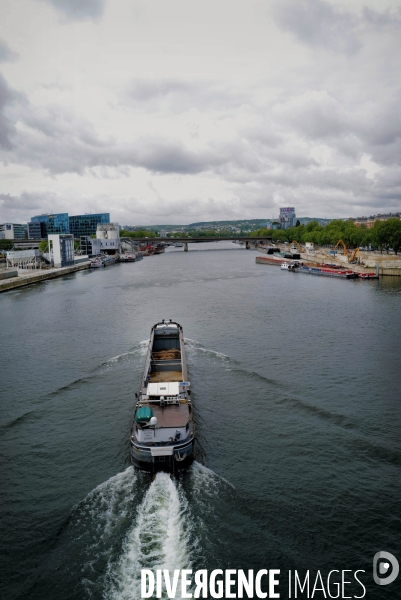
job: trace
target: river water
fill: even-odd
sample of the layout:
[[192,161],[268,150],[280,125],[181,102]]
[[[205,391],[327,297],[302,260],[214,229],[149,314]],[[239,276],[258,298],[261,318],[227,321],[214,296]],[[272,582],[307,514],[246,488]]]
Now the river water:
[[[400,558],[400,475],[401,455],[400,366],[401,280],[387,277],[379,281],[345,281],[299,275],[255,263],[256,253],[227,242],[191,245],[188,254],[176,248],[134,264],[114,265],[102,270],[86,271],[0,295],[1,374],[1,598],[43,600],[91,599],[124,600],[140,598],[139,569],[280,569],[280,598],[288,598],[287,570],[320,572],[325,582],[330,569],[349,570],[348,596],[363,595],[351,572],[359,571],[369,599],[401,598],[401,578],[386,587],[372,583],[373,554],[383,549]],[[174,479],[163,473],[153,477],[136,471],[129,464],[129,431],[151,326],[163,318],[176,320],[183,325],[197,430],[197,460],[188,472]],[[317,590],[313,598],[325,597]]]

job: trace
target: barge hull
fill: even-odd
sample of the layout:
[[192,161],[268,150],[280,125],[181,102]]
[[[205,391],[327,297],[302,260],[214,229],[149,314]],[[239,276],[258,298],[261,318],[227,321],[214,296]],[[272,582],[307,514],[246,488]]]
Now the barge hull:
[[[175,447],[172,454],[163,454],[161,453],[157,456],[152,455],[151,449],[147,449],[131,444],[131,461],[134,466],[141,470],[152,472],[157,471],[162,471],[173,472],[187,469],[192,463],[194,459],[194,440],[193,440],[181,448]],[[159,448],[162,452],[163,447]]]

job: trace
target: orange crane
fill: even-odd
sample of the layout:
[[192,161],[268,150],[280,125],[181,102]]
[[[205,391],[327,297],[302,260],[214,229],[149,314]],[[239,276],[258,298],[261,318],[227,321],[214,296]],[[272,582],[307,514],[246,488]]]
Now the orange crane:
[[349,262],[353,262],[356,258],[357,254],[358,256],[358,260],[359,264],[361,262],[361,258],[360,251],[359,247],[352,251],[347,249],[345,243],[340,239],[335,246],[334,249],[335,250],[339,247],[340,243],[342,245],[344,252],[344,256],[348,256],[348,260]]
[[341,238],[337,243],[334,248],[334,251],[338,248],[340,244],[342,245],[344,253],[344,256],[346,256],[348,255],[348,251],[345,244]]
[[293,246],[295,244],[298,248],[299,252],[305,252],[305,249],[302,247],[301,246],[296,240],[293,240],[292,242]]
[[349,258],[349,262],[351,262],[355,261],[357,254],[358,256],[357,262],[360,263],[361,263],[361,256],[359,247],[357,247],[352,253],[350,257]]

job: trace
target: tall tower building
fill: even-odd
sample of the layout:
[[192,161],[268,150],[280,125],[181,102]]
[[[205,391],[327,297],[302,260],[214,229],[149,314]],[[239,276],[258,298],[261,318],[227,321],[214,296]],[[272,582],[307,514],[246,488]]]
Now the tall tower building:
[[280,226],[281,229],[287,229],[287,228],[295,226],[296,222],[296,218],[295,209],[294,207],[282,207],[284,208],[280,208],[280,214],[279,218]]

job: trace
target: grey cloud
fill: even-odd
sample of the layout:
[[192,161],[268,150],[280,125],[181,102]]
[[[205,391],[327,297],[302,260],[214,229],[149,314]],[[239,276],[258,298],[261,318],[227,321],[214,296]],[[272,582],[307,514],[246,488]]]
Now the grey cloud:
[[288,150],[280,150],[275,152],[273,156],[276,162],[282,164],[287,164],[296,169],[307,168],[312,166],[317,167],[319,166],[319,163],[312,157],[300,152]]
[[398,164],[401,153],[401,114],[399,106],[400,102],[399,97],[390,97],[377,102],[364,100],[357,107],[348,108],[324,92],[313,92],[296,97],[281,105],[276,105],[273,110],[282,127],[286,127],[289,133],[296,131],[309,141],[327,144],[333,152],[344,155],[348,160],[359,161],[363,153],[370,154],[376,163],[385,165]]
[[[111,138],[107,139],[101,138],[90,123],[77,117],[71,110],[56,106],[34,108],[28,104],[19,112],[18,117],[27,127],[25,131],[14,136],[13,154],[7,159],[47,170],[53,174],[72,172],[83,175],[86,169],[93,169],[100,167],[119,169],[126,167],[141,167],[155,173],[197,174],[217,167],[230,159],[230,148],[217,148],[210,146],[198,151],[191,150],[180,141],[170,140],[166,141],[158,138],[148,137],[136,139],[130,144],[122,144]],[[11,149],[11,143],[6,148]]]
[[78,20],[93,19],[101,16],[104,10],[105,0],[40,0],[49,3],[68,18],[74,20]]
[[18,99],[22,98],[22,95],[9,87],[4,77],[0,74],[0,145],[3,149],[10,150],[13,146],[11,139],[16,130],[13,122],[6,114],[7,107],[13,103]]
[[2,40],[0,40],[0,62],[14,61],[17,57],[18,59],[18,54],[11,50],[7,44]]
[[243,90],[233,89],[214,80],[207,80],[192,82],[175,78],[167,78],[155,80],[151,78],[136,78],[127,87],[120,103],[126,106],[133,106],[139,109],[148,110],[150,102],[154,108],[167,104],[172,113],[179,113],[194,108],[201,110],[230,110],[248,102],[250,98],[250,92],[245,93]]
[[381,29],[385,27],[392,26],[399,27],[401,24],[401,10],[399,10],[394,14],[388,10],[382,13],[376,11],[370,8],[365,7],[363,11],[363,17],[365,21],[372,25],[377,29]]
[[29,210],[34,211],[44,208],[43,195],[39,198],[36,194],[25,193],[24,192],[19,196],[15,196],[8,194],[0,193],[0,212],[8,214],[8,219],[18,223],[19,222],[26,222],[29,214]]
[[313,47],[324,47],[334,51],[349,54],[353,54],[361,48],[361,44],[357,37],[355,29],[359,21],[351,14],[340,10],[328,2],[321,0],[281,0],[274,6],[274,14],[277,22],[281,28],[292,33],[302,42]]
[[[32,192],[23,191],[18,197],[10,194],[0,194],[0,212],[8,215],[7,220],[17,223],[26,223],[33,215],[43,213],[52,213],[57,207],[57,212],[70,212],[70,214],[79,213],[81,209],[82,198],[71,198],[70,193],[67,198],[47,190],[42,191]],[[98,198],[91,198],[91,206],[97,208],[98,204]],[[100,206],[99,212],[103,212],[103,210],[108,203]]]
[[129,144],[120,144],[112,139],[102,139],[90,124],[75,117],[70,111],[55,106],[38,110],[27,109],[20,118],[29,128],[24,133],[14,137],[14,147],[11,159],[16,162],[47,170],[52,174],[71,173],[84,174],[86,169],[92,170],[98,167],[118,169],[125,167],[141,167],[155,173],[163,173],[196,174],[207,170],[224,162],[227,158],[211,148],[196,152],[189,149],[181,142],[160,140],[156,138],[140,138]]
[[271,129],[273,128],[271,126],[268,128],[249,128],[247,131],[243,132],[245,137],[250,141],[258,143],[264,146],[267,146],[271,148],[275,148],[283,143],[283,137]]
[[132,98],[139,101],[144,102],[154,98],[164,97],[170,94],[195,91],[195,86],[192,85],[184,81],[176,79],[161,80],[145,79],[138,79],[133,81],[132,81],[127,90],[127,95]]
[[19,199],[18,197],[12,196],[10,194],[6,194],[0,193],[0,205],[2,209],[11,208],[9,207],[14,207],[16,201],[20,200]]
[[345,133],[350,129],[347,122],[348,116],[336,100],[330,96],[325,92],[320,92],[301,96],[293,99],[284,105],[278,105],[273,109],[278,118],[284,121],[308,137],[315,139],[320,139],[330,137],[335,137]]
[[73,111],[67,108],[54,105],[50,105],[45,108],[39,107],[34,110],[29,110],[24,113],[23,120],[26,125],[50,138],[70,138],[75,137],[79,141],[90,146],[99,147],[109,145],[114,141],[110,139],[103,140],[97,135],[91,123],[78,118]]
[[386,145],[394,143],[397,139],[401,137],[401,123],[400,100],[399,98],[394,99],[390,98],[379,106],[369,106],[360,112],[359,117],[354,126],[358,130],[365,140],[375,145]]
[[212,165],[220,164],[222,160],[212,153],[208,152],[196,153],[189,151],[184,145],[175,143],[166,143],[158,141],[154,142],[148,140],[145,144],[140,143],[141,150],[136,152],[136,159],[133,165],[141,166],[151,171],[162,173],[196,174],[206,170]]
[[[52,175],[74,173],[102,178],[127,176],[132,168],[142,168],[157,175],[177,174],[190,176],[205,173],[222,179],[240,201],[243,211],[248,199],[254,197],[256,202],[265,195],[278,193],[281,199],[294,200],[294,194],[304,198],[320,193],[324,199],[338,194],[350,203],[365,206],[371,198],[386,198],[391,202],[397,202],[400,187],[396,181],[385,184],[390,172],[387,167],[373,180],[366,177],[366,172],[357,166],[362,153],[370,154],[377,164],[390,164],[390,150],[393,162],[401,153],[401,139],[391,133],[391,122],[397,124],[396,100],[380,105],[380,110],[371,102],[363,112],[361,108],[352,111],[325,92],[308,92],[275,107],[272,115],[252,113],[249,128],[242,124],[230,142],[216,139],[193,150],[178,139],[163,139],[146,136],[134,139],[128,145],[117,140],[102,138],[92,124],[78,117],[72,110],[54,105],[43,108],[16,101],[13,116],[24,125],[12,134],[13,147],[3,154],[6,160],[47,171]],[[322,169],[310,152],[315,140],[329,147],[333,155],[332,164]],[[16,97],[3,80],[6,103]],[[199,204],[195,214],[209,214],[207,205]],[[336,156],[336,150],[339,154],[348,152],[346,158]],[[225,209],[235,212],[235,203]],[[46,199],[46,206],[51,206],[51,199]],[[388,112],[388,134],[386,117]]]

